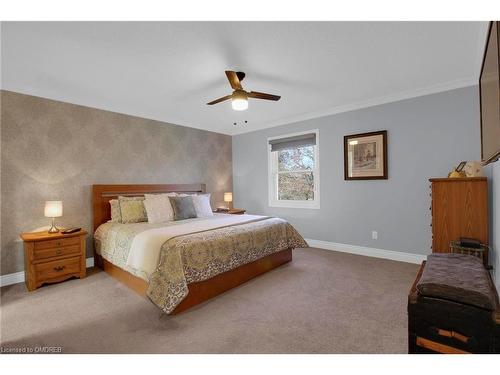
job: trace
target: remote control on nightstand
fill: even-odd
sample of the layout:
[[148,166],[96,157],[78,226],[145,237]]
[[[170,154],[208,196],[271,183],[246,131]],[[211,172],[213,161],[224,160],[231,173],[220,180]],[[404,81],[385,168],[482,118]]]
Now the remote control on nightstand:
[[77,232],[81,230],[81,228],[79,227],[74,227],[66,229],[60,232],[63,234],[69,234]]

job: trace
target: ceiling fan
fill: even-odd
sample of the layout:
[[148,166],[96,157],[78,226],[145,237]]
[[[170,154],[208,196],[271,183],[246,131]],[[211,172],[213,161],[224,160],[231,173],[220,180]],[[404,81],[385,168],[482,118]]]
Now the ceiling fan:
[[245,77],[245,73],[243,72],[225,71],[225,73],[233,90],[234,90],[232,94],[228,95],[207,103],[207,105],[212,105],[231,99],[232,108],[235,110],[240,111],[246,110],[248,107],[248,98],[262,99],[267,100],[277,101],[281,98],[280,96],[264,93],[254,91],[246,92],[242,87],[241,82]]

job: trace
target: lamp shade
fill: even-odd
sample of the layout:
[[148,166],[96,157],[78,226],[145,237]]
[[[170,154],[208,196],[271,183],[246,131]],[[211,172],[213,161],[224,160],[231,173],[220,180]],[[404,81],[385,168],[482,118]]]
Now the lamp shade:
[[225,192],[224,195],[224,202],[232,202],[233,200],[232,192]]
[[52,218],[57,217],[61,217],[63,213],[63,206],[62,201],[46,201],[45,203],[44,216]]

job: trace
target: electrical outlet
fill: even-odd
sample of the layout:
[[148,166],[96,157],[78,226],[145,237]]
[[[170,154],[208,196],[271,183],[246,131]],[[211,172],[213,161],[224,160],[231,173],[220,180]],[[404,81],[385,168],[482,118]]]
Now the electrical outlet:
[[378,240],[378,232],[376,231],[372,231],[372,239],[376,240],[377,238]]

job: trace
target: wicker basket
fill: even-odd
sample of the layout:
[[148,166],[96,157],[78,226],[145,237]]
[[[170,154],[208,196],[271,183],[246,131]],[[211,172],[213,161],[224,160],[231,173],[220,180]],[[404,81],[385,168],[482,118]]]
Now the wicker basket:
[[478,257],[483,261],[484,265],[488,268],[488,246],[483,244],[480,245],[480,248],[474,248],[461,246],[459,241],[451,241],[450,246],[451,252],[454,253],[470,255]]

